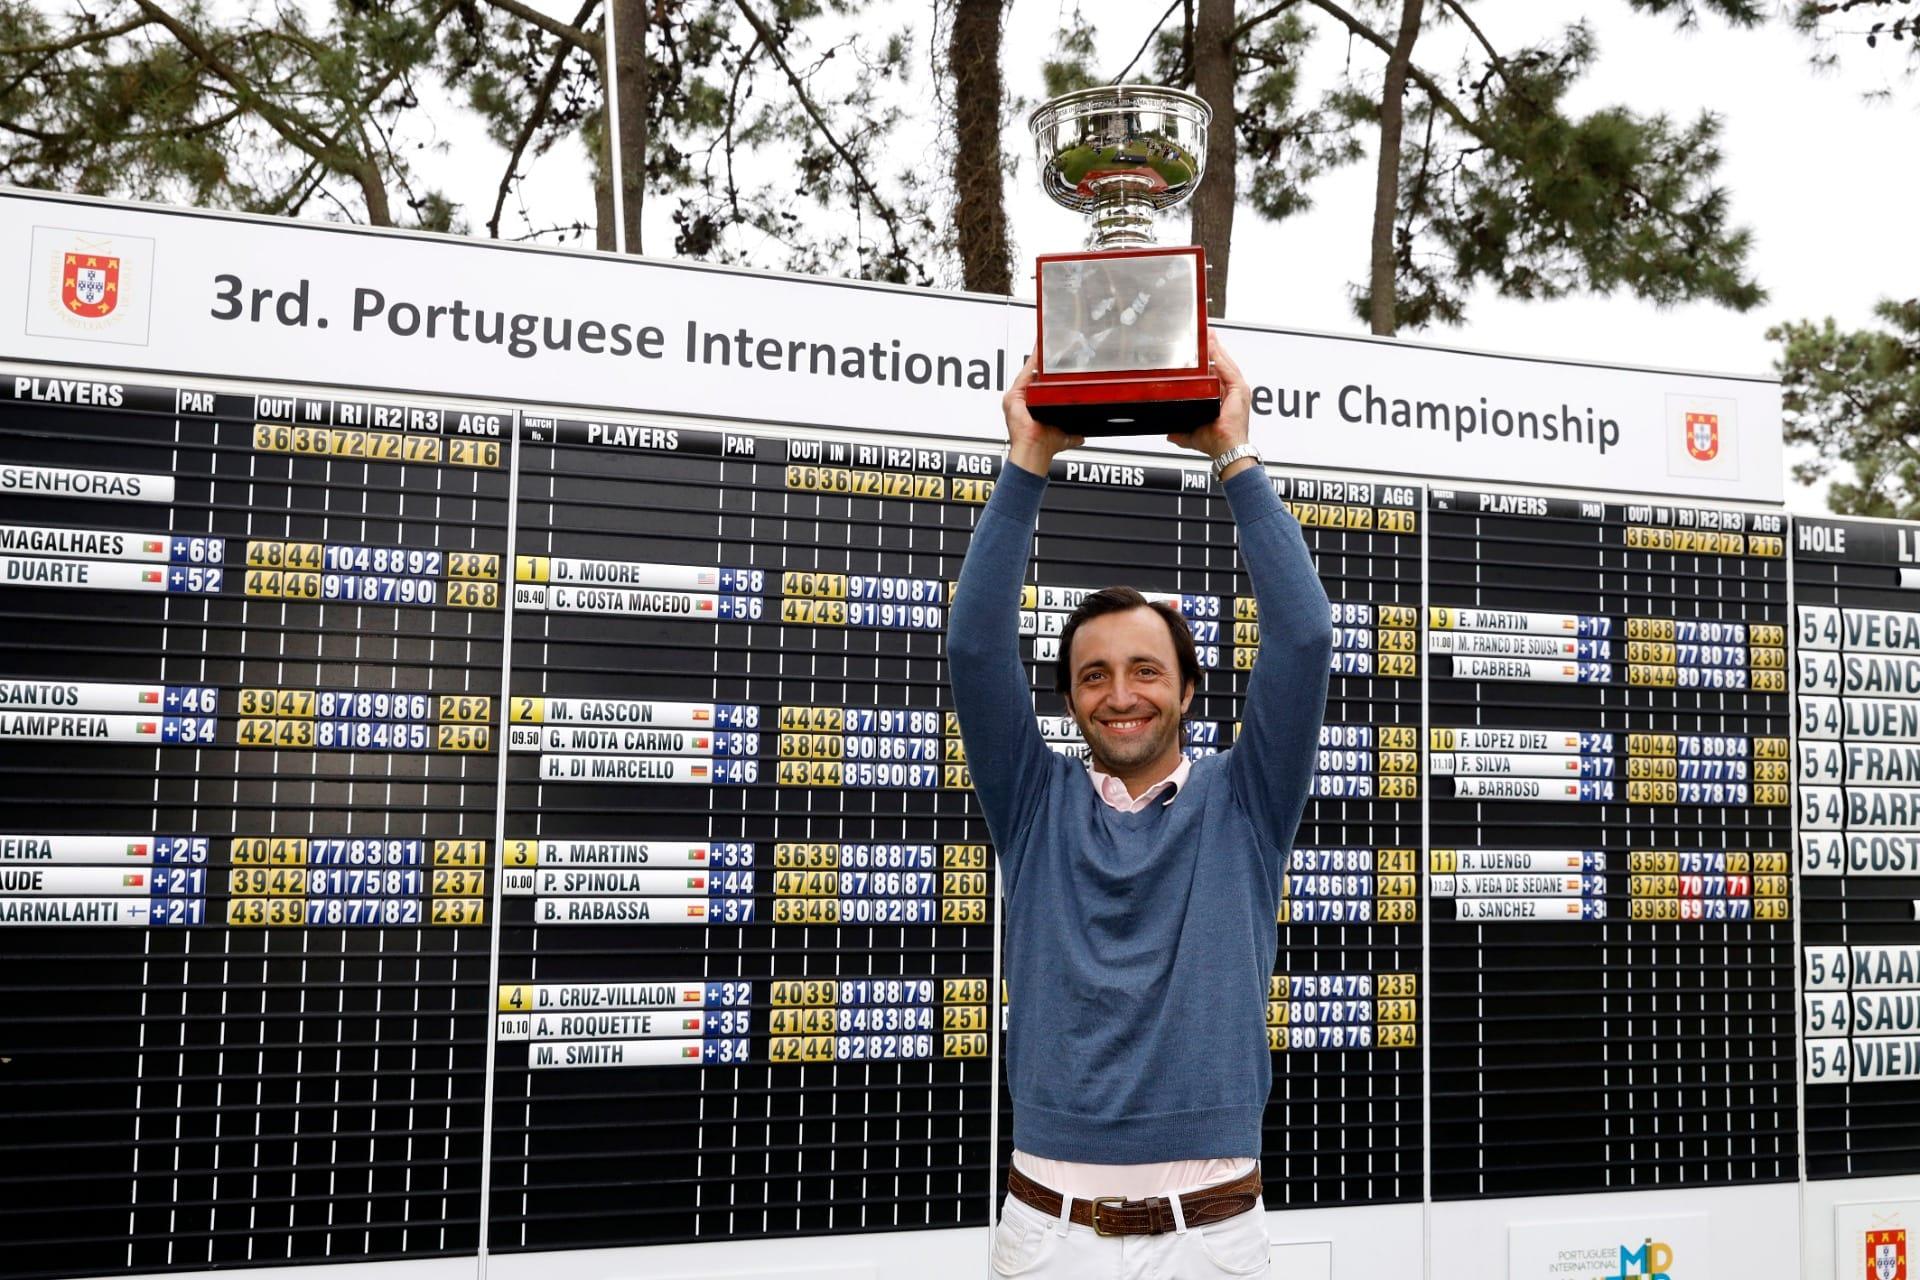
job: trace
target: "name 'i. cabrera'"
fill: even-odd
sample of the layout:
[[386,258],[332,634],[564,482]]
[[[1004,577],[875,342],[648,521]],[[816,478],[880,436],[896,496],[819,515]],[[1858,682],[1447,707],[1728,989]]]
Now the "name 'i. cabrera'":
[[1007,355],[1004,348],[996,348],[991,359],[903,350],[900,338],[862,346],[754,336],[743,326],[730,333],[703,329],[696,320],[686,322],[685,355],[687,363],[775,372],[802,373],[818,376],[1003,392],[1007,384]]

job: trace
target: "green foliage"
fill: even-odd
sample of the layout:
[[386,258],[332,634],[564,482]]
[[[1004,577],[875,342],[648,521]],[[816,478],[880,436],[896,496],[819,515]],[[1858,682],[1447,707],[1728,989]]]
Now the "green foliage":
[[1912,519],[1920,516],[1920,298],[1903,301],[1883,300],[1874,309],[1887,328],[1841,332],[1831,317],[1818,324],[1802,321],[1773,326],[1766,337],[1783,345],[1775,365],[1782,378],[1785,440],[1815,450],[1814,459],[1794,465],[1796,480],[1811,484],[1846,464],[1853,469],[1853,481],[1835,480],[1829,491],[1829,506],[1837,512]]
[[1096,53],[1094,29],[1077,6],[1056,32],[1054,48],[1050,56],[1042,63],[1041,70],[1046,97],[1050,98],[1102,83],[1093,66]]
[[1314,105],[1300,102],[1300,69],[1313,41],[1314,29],[1299,13],[1291,12],[1255,28],[1236,50],[1239,77],[1244,88],[1238,116],[1239,152],[1242,168],[1252,179],[1241,187],[1259,214],[1276,222],[1311,208],[1310,186],[1321,174],[1361,159],[1366,149],[1358,128],[1375,120],[1377,105],[1345,84],[1326,94]]
[[193,4],[154,6],[117,2],[55,14],[42,5],[0,0],[0,179],[21,185],[275,213],[298,213],[317,198],[347,217],[441,227],[459,225],[452,207],[439,192],[417,188],[403,131],[416,104],[414,80],[436,56],[436,29],[454,8],[452,0],[269,7]]
[[[1598,52],[1586,27],[1576,24],[1554,41],[1484,58],[1459,68],[1460,96],[1438,96],[1430,83],[1409,99],[1394,242],[1396,266],[1395,318],[1399,328],[1462,322],[1467,293],[1484,283],[1504,297],[1543,301],[1582,291],[1604,294],[1619,290],[1661,306],[1702,299],[1745,312],[1766,298],[1747,268],[1752,235],[1731,223],[1729,194],[1717,182],[1719,121],[1707,112],[1683,127],[1663,115],[1644,116],[1620,105],[1577,116],[1565,110],[1564,99],[1594,65]],[[1636,0],[1638,6],[1692,23],[1701,6],[1672,0]],[[1743,26],[1751,16],[1742,0],[1707,0],[1706,7]],[[1355,311],[1363,319],[1370,314],[1371,294],[1355,289]]]
[[1395,310],[1404,326],[1459,322],[1468,290],[1483,281],[1506,297],[1544,301],[1579,291],[1608,293],[1618,289],[1662,306],[1701,298],[1744,312],[1766,297],[1745,269],[1752,237],[1731,225],[1728,195],[1714,180],[1722,158],[1717,146],[1719,123],[1710,113],[1681,128],[1662,115],[1641,116],[1619,105],[1577,117],[1563,110],[1563,98],[1594,62],[1595,50],[1587,30],[1576,25],[1556,44],[1524,49],[1482,69],[1464,109],[1472,113],[1463,128],[1429,98],[1409,112],[1408,146],[1403,158],[1397,255],[1401,280]]

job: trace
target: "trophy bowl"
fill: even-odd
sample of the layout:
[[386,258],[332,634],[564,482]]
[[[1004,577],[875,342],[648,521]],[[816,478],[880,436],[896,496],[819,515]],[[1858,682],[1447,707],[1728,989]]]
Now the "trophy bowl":
[[1147,85],[1113,85],[1084,89],[1050,100],[1030,115],[1043,187],[1054,202],[1093,218],[1087,251],[1040,255],[1036,260],[1036,368],[1026,394],[1034,419],[1081,435],[1123,435],[1190,430],[1218,418],[1221,390],[1208,358],[1206,264],[1201,247],[1154,247],[1153,215],[1186,201],[1201,180],[1211,109],[1202,99],[1183,91]]
[[1095,217],[1091,243],[1102,249],[1152,244],[1152,214],[1178,205],[1188,198],[1202,178],[1211,108],[1196,95],[1170,88],[1133,84],[1090,87],[1063,95],[1041,105],[1029,117],[1043,189],[1059,205]]

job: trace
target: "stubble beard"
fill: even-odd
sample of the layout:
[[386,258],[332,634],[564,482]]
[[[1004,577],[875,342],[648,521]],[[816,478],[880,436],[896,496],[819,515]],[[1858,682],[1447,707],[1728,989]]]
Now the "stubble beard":
[[1160,729],[1150,737],[1122,745],[1118,751],[1109,751],[1103,745],[1104,734],[1096,722],[1081,721],[1080,728],[1095,767],[1105,774],[1117,775],[1153,761],[1171,748],[1177,748],[1181,724],[1179,718],[1168,721],[1163,719]]

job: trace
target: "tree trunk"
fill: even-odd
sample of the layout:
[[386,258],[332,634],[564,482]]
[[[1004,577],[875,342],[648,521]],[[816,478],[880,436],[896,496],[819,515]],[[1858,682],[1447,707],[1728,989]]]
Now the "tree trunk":
[[1380,119],[1380,147],[1371,240],[1370,303],[1370,332],[1388,337],[1396,332],[1396,270],[1394,236],[1398,211],[1399,175],[1405,112],[1404,100],[1413,47],[1418,36],[1424,0],[1404,0],[1400,25],[1383,83]]
[[1005,296],[1012,293],[1011,260],[1005,204],[1000,132],[1003,97],[1001,66],[1003,0],[956,0],[948,59],[953,81],[955,109],[955,150],[953,162],[957,246],[963,270],[964,289]]
[[605,252],[613,252],[616,247],[614,228],[615,223],[611,176],[603,152],[600,161],[594,165],[593,185],[596,219],[596,249]]
[[649,68],[646,52],[648,29],[648,6],[646,0],[612,0],[613,25],[619,48],[610,51],[614,72],[611,78],[618,97],[620,176],[622,190],[626,252],[633,255],[642,254],[642,220],[648,135]]
[[1234,24],[1234,0],[1198,0],[1193,41],[1194,90],[1212,107],[1203,177],[1191,201],[1191,236],[1203,248],[1209,269],[1206,287],[1209,315],[1225,317],[1232,232],[1237,192],[1237,116],[1235,104],[1236,61],[1230,39]]
[[360,188],[367,207],[369,225],[379,227],[393,227],[392,215],[384,178],[378,166],[370,159],[363,159],[352,171],[352,176]]

